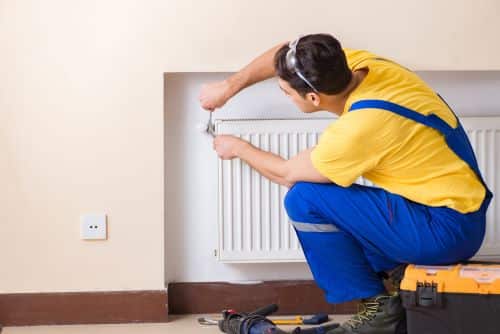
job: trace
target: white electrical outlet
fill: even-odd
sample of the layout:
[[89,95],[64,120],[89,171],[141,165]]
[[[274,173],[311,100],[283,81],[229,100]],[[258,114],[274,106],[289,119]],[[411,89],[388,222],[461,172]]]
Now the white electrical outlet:
[[86,240],[103,240],[107,239],[107,229],[106,214],[85,214],[80,217],[80,233],[81,239]]

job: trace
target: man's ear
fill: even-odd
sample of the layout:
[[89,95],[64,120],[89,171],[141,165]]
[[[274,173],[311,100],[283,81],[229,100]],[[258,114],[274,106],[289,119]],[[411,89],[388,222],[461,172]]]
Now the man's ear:
[[309,93],[307,93],[306,96],[307,100],[317,107],[319,107],[320,101],[320,96],[318,94],[311,92]]

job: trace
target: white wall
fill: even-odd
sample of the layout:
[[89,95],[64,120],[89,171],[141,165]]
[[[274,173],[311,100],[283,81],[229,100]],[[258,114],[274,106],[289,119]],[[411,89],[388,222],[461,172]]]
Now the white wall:
[[[254,264],[229,264],[219,263],[214,256],[214,250],[217,246],[217,158],[211,146],[211,141],[196,130],[196,124],[208,121],[208,114],[199,107],[197,96],[202,83],[223,79],[228,73],[175,73],[166,75],[165,83],[165,127],[166,143],[165,147],[166,193],[166,255],[167,281],[225,281],[291,279],[303,279],[312,278],[306,263]],[[500,89],[500,71],[492,72],[427,72],[418,73],[425,79],[446,99],[459,116],[481,116],[500,115],[500,101],[496,97]],[[300,112],[279,89],[275,80],[268,80],[244,91],[232,99],[219,111],[214,114],[214,119],[291,118],[316,117],[332,117],[327,112],[321,112],[308,116]]]
[[431,71],[419,71],[419,75],[431,85],[450,105],[459,116],[494,116],[500,114],[500,100],[495,98],[500,92],[500,71],[439,71],[435,72]]

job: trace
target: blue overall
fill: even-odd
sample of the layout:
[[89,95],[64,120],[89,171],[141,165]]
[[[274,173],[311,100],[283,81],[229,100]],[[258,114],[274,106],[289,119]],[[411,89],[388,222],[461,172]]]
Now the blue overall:
[[435,129],[443,135],[449,148],[471,167],[486,188],[486,195],[478,211],[465,214],[444,206],[432,207],[418,203],[382,189],[354,184],[348,187],[342,187],[335,184],[324,184],[299,182],[290,189],[285,198],[285,207],[294,227],[315,280],[324,291],[328,302],[337,303],[374,296],[385,291],[379,272],[393,269],[403,263],[426,265],[450,264],[469,259],[480,247],[485,234],[486,212],[493,195],[484,182],[467,135],[457,118],[457,127],[453,128],[434,114],[426,116],[397,104],[381,100],[362,100],[353,104],[348,112],[369,108],[375,108],[389,111]]

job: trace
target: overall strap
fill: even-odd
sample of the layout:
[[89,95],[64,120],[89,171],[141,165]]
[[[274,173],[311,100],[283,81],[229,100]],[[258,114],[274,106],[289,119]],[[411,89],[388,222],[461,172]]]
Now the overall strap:
[[421,114],[413,110],[391,102],[383,100],[368,99],[358,101],[352,104],[349,111],[353,111],[361,109],[370,109],[370,108],[386,110],[397,114],[403,117],[411,119],[417,122],[435,129],[441,133],[445,136],[455,129],[453,128],[440,118],[434,114],[426,115]]
[[487,192],[487,197],[493,196],[483,179],[476,160],[473,149],[463,128],[457,116],[453,113],[457,121],[457,127],[453,128],[436,115],[432,114],[428,115],[424,115],[406,107],[384,100],[368,99],[357,101],[351,105],[349,112],[364,109],[380,109],[389,111],[434,129],[441,133],[444,137],[447,144],[454,153],[469,165],[469,166],[476,174],[485,187]]

